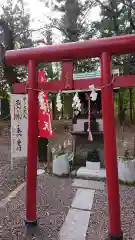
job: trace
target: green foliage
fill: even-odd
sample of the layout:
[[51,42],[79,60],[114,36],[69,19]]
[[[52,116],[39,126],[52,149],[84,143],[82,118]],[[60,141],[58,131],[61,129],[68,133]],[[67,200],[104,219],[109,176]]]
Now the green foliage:
[[125,149],[124,154],[124,161],[126,161],[133,160],[133,157],[132,157],[130,152],[129,149]]
[[54,22],[56,23],[64,37],[64,42],[74,42],[78,40],[81,33],[80,29],[82,26],[78,21],[79,17],[81,13],[81,8],[82,4],[77,0],[71,1],[73,0],[56,0],[54,5],[53,6],[53,10],[58,12],[61,14],[61,18],[60,19],[56,18],[54,18]]
[[60,79],[61,72],[61,68],[60,63],[50,63],[46,64],[39,64],[38,69],[43,69],[45,72],[48,80],[51,81],[58,79]]
[[[2,19],[7,22],[9,26],[13,32],[14,47],[18,49],[19,48],[26,48],[32,46],[31,33],[29,28],[30,22],[30,16],[25,10],[24,1],[22,0],[18,0],[15,5],[13,0],[7,0],[6,4],[4,5],[1,4],[0,6],[1,10],[1,19]],[[17,73],[17,81],[21,81],[26,80],[27,76],[26,72],[27,72],[25,67],[16,67],[15,69]],[[4,43],[5,39],[4,38],[4,31],[1,31],[1,36],[0,40]]]
[[[114,0],[110,0],[105,2],[98,0],[96,4],[100,4],[101,8],[101,10],[100,14],[101,20],[96,22],[93,22],[91,28],[95,30],[94,34],[99,37],[105,37],[116,36],[120,35],[127,34],[135,33],[135,10],[133,7],[133,0],[131,0],[129,5],[127,5],[124,0],[122,2]],[[135,73],[135,59],[134,55],[126,54],[128,55],[118,56],[114,56],[113,59],[113,67],[116,68],[116,67],[120,69],[120,73],[123,74],[130,74]]]
[[[49,17],[49,21],[50,21],[49,25],[50,29],[57,29],[62,34],[63,42],[76,42],[76,41],[90,38],[94,35],[92,34],[91,33],[91,29],[88,19],[89,21],[89,13],[93,5],[96,5],[90,0],[90,1],[86,0],[82,2],[83,1],[77,0],[58,0],[54,1],[51,7],[54,12],[58,14],[55,18],[54,16]],[[97,61],[89,59],[85,59],[87,60],[75,61],[76,72],[84,72],[94,70],[98,69],[97,68]],[[49,7],[49,1],[45,0],[40,1],[44,2],[46,7]]]
[[10,101],[10,96],[8,91],[6,90],[8,89],[0,89],[0,99],[8,99],[6,100]]
[[123,185],[131,187],[135,186],[135,181],[131,182],[123,181],[119,179],[119,184],[122,185]]
[[[64,0],[66,1],[60,0],[62,1],[55,1],[60,4],[58,4],[56,9],[59,11],[63,12],[62,18],[60,20],[61,25],[62,23],[63,28],[64,42],[75,42],[81,39],[87,39],[91,37],[89,30],[90,30],[86,20],[88,16],[88,9],[90,9],[92,5],[91,1],[85,1],[83,4],[81,1],[75,0],[74,1],[70,0]],[[97,66],[97,62],[96,60],[86,59],[84,60],[80,60],[75,62],[76,72],[88,72],[94,70],[96,70]]]
[[[122,35],[135,33],[135,15],[134,0],[130,0],[130,2],[130,4],[126,4],[129,3],[129,1],[123,1],[122,2],[114,0],[105,1],[97,0],[99,1],[95,1],[98,6],[99,4],[101,8],[100,15],[101,19],[100,21],[96,21],[91,24],[91,30],[94,35],[98,37],[106,37]],[[121,124],[125,124],[123,123],[127,120],[126,118],[130,117],[131,122],[134,115],[134,110],[134,94],[135,90],[133,87],[132,90],[126,89],[120,89],[115,95],[115,104],[118,108],[118,115],[120,123]],[[121,76],[122,75],[135,74],[135,55],[133,54],[125,54],[127,55],[113,56],[112,61],[112,68],[118,68]]]
[[30,15],[26,12],[25,11],[24,1],[22,0],[18,0],[15,5],[13,0],[8,0],[6,4],[1,6],[2,14],[1,13],[1,18],[7,22],[12,30],[13,30],[14,41],[15,43],[15,48],[24,48],[32,46],[31,33],[29,28],[30,22]]
[[99,59],[95,58],[93,59],[88,59],[80,60],[75,62],[75,70],[77,73],[84,72],[88,72],[97,70],[97,68],[99,65]]

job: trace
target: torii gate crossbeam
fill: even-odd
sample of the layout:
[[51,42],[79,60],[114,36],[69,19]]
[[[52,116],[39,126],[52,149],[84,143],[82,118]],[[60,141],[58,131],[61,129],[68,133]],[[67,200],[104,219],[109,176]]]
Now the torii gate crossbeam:
[[[112,80],[111,71],[111,56],[114,54],[120,54],[133,53],[135,50],[135,35],[128,35],[126,36],[116,37],[70,43],[43,47],[17,50],[7,51],[5,55],[5,60],[8,65],[28,65],[28,140],[28,149],[27,172],[27,184],[26,207],[26,224],[37,224],[36,211],[36,186],[37,164],[38,136],[38,107],[37,103],[38,89],[43,89],[47,91],[54,91],[74,89],[82,88],[87,89],[89,83],[96,83],[96,87],[104,86],[102,89],[102,111],[104,134],[104,140],[105,160],[107,180],[108,205],[109,211],[109,239],[114,240],[120,240],[124,238],[121,230],[120,215],[120,207],[119,190],[118,177],[117,160],[116,147],[115,126],[114,113],[113,90],[115,83],[117,87],[129,85],[124,77],[124,84],[121,77],[117,77],[115,82],[111,84]],[[101,63],[101,78],[94,81],[94,79],[90,80],[81,80],[81,84],[79,81],[73,81],[72,75],[73,73],[73,69],[72,60],[89,58],[91,57],[100,57]],[[38,87],[38,82],[36,68],[37,64],[41,62],[52,62],[63,61],[64,59],[63,66],[62,81],[50,82]],[[15,85],[16,92],[25,92],[25,85],[24,83],[20,85]],[[130,86],[135,85],[133,76],[127,77]]]

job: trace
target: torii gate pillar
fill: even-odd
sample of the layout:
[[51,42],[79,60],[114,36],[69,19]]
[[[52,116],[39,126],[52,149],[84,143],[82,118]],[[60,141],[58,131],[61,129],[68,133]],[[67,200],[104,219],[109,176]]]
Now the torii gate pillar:
[[27,159],[27,164],[26,193],[26,218],[25,223],[28,225],[32,225],[32,226],[37,224],[36,207],[36,193],[37,173],[37,167],[38,147],[38,90],[37,92],[38,84],[38,80],[35,61],[30,60],[28,63],[28,140]]
[[115,127],[114,108],[113,89],[112,80],[112,76],[111,57],[109,53],[106,52],[101,54],[101,80],[103,85],[102,86],[101,94],[102,98],[102,115],[103,119],[104,139],[104,145],[105,161],[107,180],[108,205],[109,211],[109,231],[110,239],[113,240],[119,239],[123,239],[122,233],[121,232],[120,211],[120,202],[119,191],[118,174],[117,161],[116,142]]

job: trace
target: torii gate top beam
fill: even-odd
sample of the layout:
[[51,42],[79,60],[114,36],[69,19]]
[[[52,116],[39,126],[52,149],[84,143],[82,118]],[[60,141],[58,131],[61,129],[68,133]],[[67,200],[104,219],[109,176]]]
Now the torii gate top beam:
[[111,55],[123,54],[135,52],[135,34],[131,34],[133,35],[127,35],[115,37],[110,37],[106,38],[89,40],[72,43],[68,43],[56,45],[47,46],[35,48],[31,48],[16,50],[7,51],[5,55],[5,60],[8,65],[27,65],[29,60],[33,60],[37,63],[44,62],[57,62],[65,59],[71,59],[73,60],[78,59],[83,59],[91,57],[100,57],[101,53],[106,52],[107,52]]

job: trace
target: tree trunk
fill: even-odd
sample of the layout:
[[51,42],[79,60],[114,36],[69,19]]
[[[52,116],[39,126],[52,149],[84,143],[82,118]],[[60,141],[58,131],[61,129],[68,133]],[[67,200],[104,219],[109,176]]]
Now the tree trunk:
[[119,122],[121,126],[123,126],[125,122],[126,112],[126,110],[124,104],[124,99],[123,92],[119,91],[118,102],[118,112]]
[[56,105],[55,107],[56,103],[56,98],[53,98],[52,101],[52,121],[56,119]]
[[47,163],[47,151],[48,139],[44,138],[40,138],[39,136],[38,141],[38,152],[39,162],[42,162]]
[[121,93],[119,89],[118,94],[118,119],[121,126]]
[[130,123],[132,123],[133,119],[133,95],[132,88],[129,88],[129,94],[130,108]]

